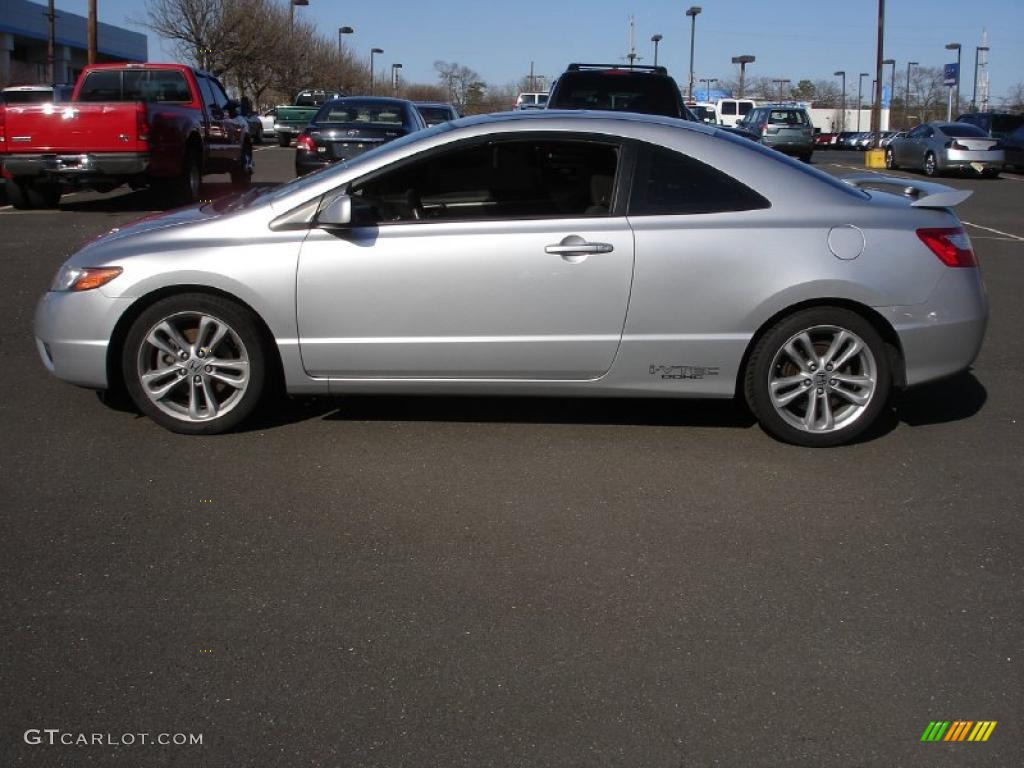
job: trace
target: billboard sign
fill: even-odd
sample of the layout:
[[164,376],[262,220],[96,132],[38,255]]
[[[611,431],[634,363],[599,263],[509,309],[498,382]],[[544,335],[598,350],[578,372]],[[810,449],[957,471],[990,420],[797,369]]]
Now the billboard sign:
[[959,65],[956,63],[945,64],[943,70],[943,84],[947,86],[954,86],[958,85],[959,75]]

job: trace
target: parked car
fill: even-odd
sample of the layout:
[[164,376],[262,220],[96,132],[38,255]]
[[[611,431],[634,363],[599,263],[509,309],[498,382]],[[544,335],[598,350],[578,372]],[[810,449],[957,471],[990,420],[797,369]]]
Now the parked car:
[[982,129],[967,123],[928,122],[917,126],[903,138],[893,140],[886,149],[886,167],[890,169],[905,168],[922,170],[927,176],[933,176],[949,171],[971,172],[986,177],[994,177],[998,175],[1005,161],[1004,151],[997,147],[998,140],[990,137]]
[[522,92],[517,97],[516,101],[513,106],[513,110],[544,109],[550,95],[546,92]]
[[737,126],[749,113],[753,109],[757,106],[756,102],[750,99],[734,98],[723,98],[716,101],[716,110],[719,124],[731,127]]
[[1000,139],[1008,135],[1024,124],[1024,114],[1019,114],[992,112],[973,112],[959,115],[956,122],[964,122],[980,128],[989,136]]
[[345,96],[342,92],[320,89],[306,89],[299,92],[291,105],[284,105],[276,107],[276,116],[274,128],[279,147],[289,147],[292,138],[303,132],[323,104],[333,99]]
[[0,106],[5,105],[47,103],[64,103],[70,100],[74,89],[73,85],[63,84],[57,85],[32,84],[28,85],[8,86],[0,90]]
[[275,107],[263,113],[259,118],[261,123],[262,135],[267,138],[276,138],[276,122],[277,108]]
[[764,145],[783,153],[797,156],[805,162],[810,162],[814,150],[813,126],[806,110],[798,107],[782,106],[760,106],[753,109],[736,125],[760,136],[760,140]]
[[414,102],[417,109],[423,118],[427,127],[457,119],[460,117],[458,110],[451,104],[443,102]]
[[902,131],[898,132],[894,131],[884,131],[880,141],[880,147],[887,147],[895,138],[902,138],[906,136],[906,132]]
[[[230,430],[252,414],[275,371],[291,394],[432,393],[744,398],[768,434],[808,447],[843,444],[869,429],[885,408],[891,389],[940,379],[969,367],[982,344],[987,315],[985,293],[971,244],[951,207],[971,194],[933,183],[868,175],[843,182],[781,154],[706,126],[650,115],[543,111],[479,116],[409,134],[352,159],[282,186],[142,220],[88,243],[62,266],[35,313],[35,337],[42,364],[61,380],[102,390],[124,386],[140,411],[168,429],[195,435]],[[894,193],[857,188],[868,183],[894,185]]]
[[625,111],[666,116],[698,121],[685,105],[678,86],[665,67],[641,66],[624,67],[614,64],[588,64],[572,63],[557,80],[551,90],[547,103],[548,109]]
[[830,149],[834,143],[838,134],[826,132],[819,132],[813,136],[813,143],[816,148]]
[[263,131],[261,118],[253,109],[251,101],[247,97],[243,97],[240,101],[239,111],[241,115],[247,122],[249,134],[253,144],[262,144],[263,140]]
[[5,109],[5,132],[12,140],[10,148],[3,156],[3,172],[9,202],[17,208],[56,207],[64,186],[90,188],[105,193],[126,182],[134,186],[157,186],[174,202],[191,202],[198,198],[202,174],[230,172],[234,184],[248,184],[253,172],[253,151],[247,123],[238,113],[239,104],[229,99],[219,81],[208,73],[178,64],[114,64],[89,65],[80,74],[70,103],[58,111],[48,104],[8,105]]
[[323,105],[303,132],[297,139],[295,165],[297,175],[302,175],[342,160],[348,160],[388,142],[427,127],[423,117],[412,102],[400,99],[381,97],[347,97],[330,101]]
[[859,135],[859,132],[853,131],[842,131],[837,135],[834,148],[842,150],[848,150],[853,148],[852,143],[855,138]]
[[714,106],[710,105],[692,103],[685,106],[694,114],[698,121],[708,124],[717,124],[716,116]]
[[1024,124],[1001,139],[996,147],[1003,149],[1005,160],[1005,165],[1019,171],[1024,169]]

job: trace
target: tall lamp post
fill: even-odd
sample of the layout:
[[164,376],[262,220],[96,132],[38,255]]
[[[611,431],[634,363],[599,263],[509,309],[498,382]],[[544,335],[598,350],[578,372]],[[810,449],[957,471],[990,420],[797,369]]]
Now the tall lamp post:
[[745,66],[749,63],[753,63],[755,60],[755,56],[751,55],[742,55],[732,57],[731,60],[733,64],[739,64],[740,66],[739,93],[737,98],[742,98],[744,94],[745,72]]
[[989,47],[985,46],[977,46],[975,52],[974,76],[972,94],[971,104],[970,108],[972,112],[976,110],[977,79],[978,77],[979,53],[982,51],[990,51]]
[[692,101],[693,95],[694,73],[694,56],[695,24],[696,18],[701,12],[703,8],[696,6],[692,6],[685,12],[686,16],[691,18],[690,62],[689,69],[688,100]]
[[[882,60],[882,65],[891,65],[892,67],[890,81],[890,105],[889,112],[890,118],[888,122],[886,130],[890,129],[892,124],[892,105],[895,94],[894,86],[895,80],[896,61],[892,58]],[[881,111],[882,105],[880,100],[879,105]],[[879,128],[881,131],[881,124],[879,124]]]
[[309,0],[290,0],[289,7],[289,16],[290,28],[293,29],[294,27],[294,12],[295,6],[309,6]]
[[[711,84],[719,82],[717,78],[703,78],[698,81],[700,83],[706,83],[705,96],[705,101],[710,101],[710,90]],[[698,95],[699,97],[699,90]]]
[[[961,52],[961,44],[956,42],[945,45],[946,50],[957,50],[957,69],[955,91],[956,89],[956,98],[957,112],[960,108],[960,74]],[[950,98],[947,111],[947,120],[952,120],[952,107],[953,103]],[[952,96],[952,87],[951,85],[950,96]]]
[[845,70],[842,70],[834,72],[834,76],[841,77],[841,107],[840,132],[845,131],[846,103],[846,74]]
[[338,50],[339,58],[341,57],[343,52],[342,47],[342,36],[346,34],[354,34],[354,28],[347,26],[341,26],[338,30]]
[[384,53],[383,49],[376,47],[372,47],[370,53],[370,95],[374,95],[375,84],[374,73],[374,58],[376,54],[382,54]]
[[660,42],[663,38],[662,34],[654,34],[650,39],[654,44],[654,66],[658,66],[658,47]]
[[392,75],[391,74],[392,82],[392,88],[395,95],[397,96],[399,88],[399,70],[404,66],[400,63],[394,63],[391,65]]
[[885,15],[885,0],[878,0],[876,51],[875,67],[871,106],[871,140],[870,147],[878,148],[881,117],[881,108],[883,80],[884,19]]
[[860,132],[861,124],[862,100],[862,88],[863,78],[870,77],[870,73],[860,73],[858,81],[858,96],[856,108],[857,108],[857,131]]
[[912,66],[917,66],[919,62],[913,61],[908,61],[907,66],[907,85],[905,97],[905,105],[904,128],[909,128],[910,92],[911,94],[910,71]]

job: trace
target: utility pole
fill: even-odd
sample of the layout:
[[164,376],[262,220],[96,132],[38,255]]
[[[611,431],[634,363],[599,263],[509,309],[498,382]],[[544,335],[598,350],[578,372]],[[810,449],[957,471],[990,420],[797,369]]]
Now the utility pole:
[[87,64],[95,64],[97,60],[97,0],[89,0],[88,7],[87,36]]
[[43,14],[48,20],[47,71],[47,80],[51,85],[55,84],[55,14],[54,0],[49,0],[48,8],[48,12]]
[[883,77],[883,52],[884,30],[885,0],[879,0],[878,5],[877,32],[876,65],[876,71],[874,85],[874,94],[872,103],[871,122],[872,141],[871,146],[878,147],[880,126]]

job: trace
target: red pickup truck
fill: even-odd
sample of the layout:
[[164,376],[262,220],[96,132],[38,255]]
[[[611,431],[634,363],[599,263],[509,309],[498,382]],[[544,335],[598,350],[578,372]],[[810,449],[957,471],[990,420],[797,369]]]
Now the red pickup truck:
[[5,105],[0,111],[0,163],[9,202],[17,208],[55,207],[67,185],[107,192],[126,182],[134,188],[154,186],[175,203],[194,202],[198,197],[202,174],[229,172],[233,183],[247,185],[253,172],[252,142],[246,120],[238,114],[239,104],[229,99],[220,83],[212,75],[181,64],[94,64],[83,69],[69,103]]

